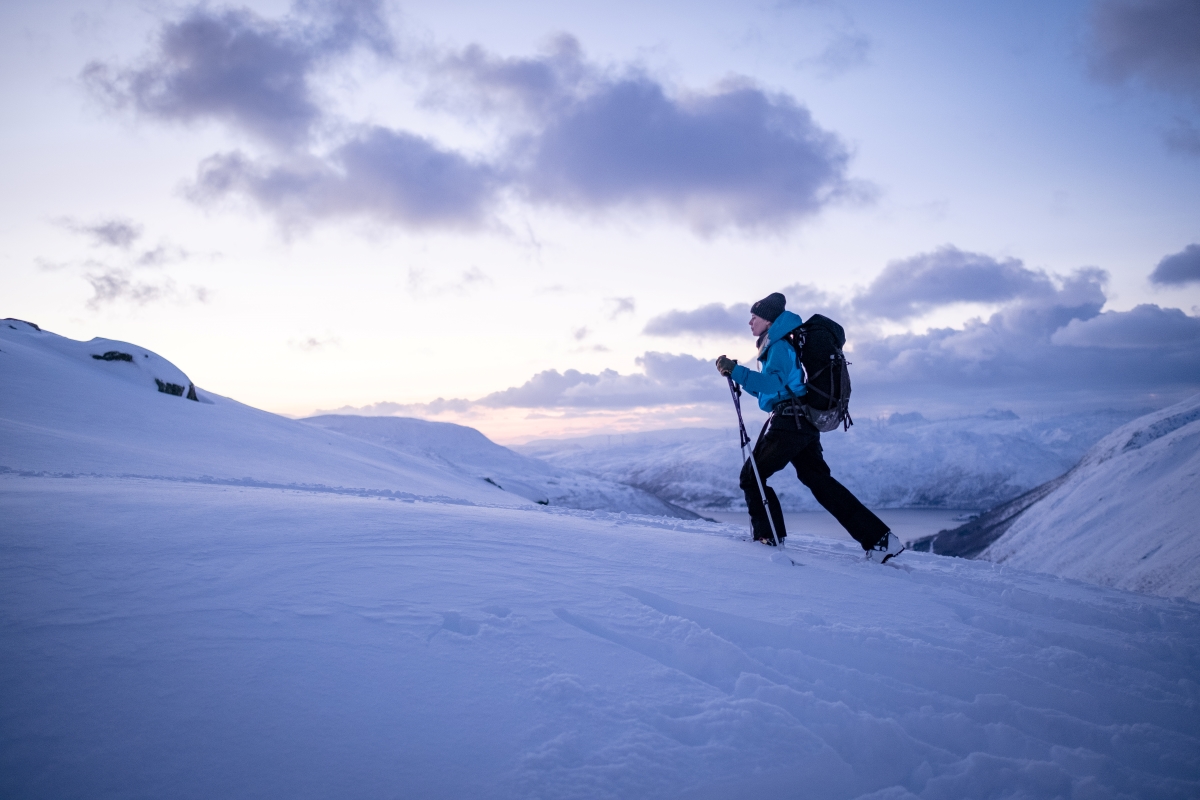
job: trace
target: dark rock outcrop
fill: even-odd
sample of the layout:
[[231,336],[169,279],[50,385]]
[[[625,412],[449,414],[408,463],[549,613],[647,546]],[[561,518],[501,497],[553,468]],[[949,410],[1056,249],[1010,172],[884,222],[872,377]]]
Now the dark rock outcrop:
[[111,361],[119,361],[132,362],[134,357],[130,354],[121,352],[113,350],[115,351],[108,351],[101,355],[92,354],[92,358],[96,360]]

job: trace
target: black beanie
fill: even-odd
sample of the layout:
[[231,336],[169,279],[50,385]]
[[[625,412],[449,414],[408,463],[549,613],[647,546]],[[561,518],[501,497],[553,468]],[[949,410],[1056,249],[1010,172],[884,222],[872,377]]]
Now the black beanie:
[[761,318],[773,323],[782,313],[785,309],[786,299],[783,294],[777,292],[769,295],[753,304],[751,308],[751,313]]

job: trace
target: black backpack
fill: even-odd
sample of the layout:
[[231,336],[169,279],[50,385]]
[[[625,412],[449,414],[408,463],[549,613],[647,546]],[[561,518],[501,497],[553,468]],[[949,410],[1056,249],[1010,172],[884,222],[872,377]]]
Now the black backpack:
[[786,339],[793,345],[804,374],[806,393],[801,400],[804,413],[817,429],[823,432],[831,432],[841,425],[845,431],[853,424],[848,409],[851,387],[847,362],[842,350],[846,340],[844,330],[837,322],[815,313],[803,324],[787,335]]

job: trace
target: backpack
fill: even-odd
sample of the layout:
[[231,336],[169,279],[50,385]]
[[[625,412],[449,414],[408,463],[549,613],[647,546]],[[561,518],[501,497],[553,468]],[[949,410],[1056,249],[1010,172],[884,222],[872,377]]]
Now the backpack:
[[831,432],[841,425],[845,431],[853,424],[848,409],[851,387],[847,362],[842,350],[846,340],[843,328],[831,319],[815,313],[807,321],[785,337],[794,346],[799,364],[803,370],[806,393],[801,399],[803,413],[820,432]]

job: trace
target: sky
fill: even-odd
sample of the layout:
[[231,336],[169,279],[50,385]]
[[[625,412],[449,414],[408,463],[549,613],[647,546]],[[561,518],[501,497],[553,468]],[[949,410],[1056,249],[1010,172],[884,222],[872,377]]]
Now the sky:
[[171,359],[200,387],[279,414],[397,414],[473,425],[499,441],[730,423],[729,391],[711,363],[720,353],[750,363],[749,304],[776,290],[801,317],[823,312],[846,327],[856,415],[963,415],[998,408],[1030,414],[1113,407],[1159,407],[1200,390],[1200,29],[1195,0],[1073,0],[1038,2],[446,2],[359,0],[235,3],[93,2],[5,2],[0,12],[0,312],[69,337],[127,339]]

